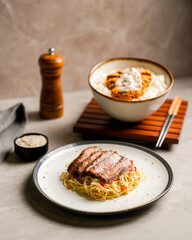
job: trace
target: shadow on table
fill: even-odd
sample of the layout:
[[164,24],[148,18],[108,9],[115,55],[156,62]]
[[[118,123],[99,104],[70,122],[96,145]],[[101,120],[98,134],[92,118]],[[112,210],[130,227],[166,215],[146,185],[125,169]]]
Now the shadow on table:
[[[149,149],[153,151],[156,151],[157,149],[155,146],[156,143],[150,143],[142,141],[137,140],[139,141],[129,139],[114,137],[104,136],[98,135],[94,135],[88,134],[90,135],[82,134],[81,133],[81,138],[86,141],[98,140],[111,141],[111,140],[116,142],[119,141],[126,142],[130,144],[134,144],[142,146]],[[175,145],[176,144],[171,144],[167,145],[163,144],[161,148],[158,148],[158,151],[168,151],[172,150],[173,145]]]
[[39,213],[45,217],[57,222],[75,226],[90,227],[104,227],[121,224],[129,222],[134,221],[145,216],[151,212],[153,205],[148,206],[144,208],[134,211],[125,213],[109,215],[95,215],[83,214],[74,212],[60,208],[55,206],[46,199],[39,193],[34,184],[31,175],[27,180],[24,190],[24,194],[29,205]]
[[32,122],[34,122],[42,120],[42,118],[40,116],[39,111],[30,111],[32,112],[28,112],[27,115],[28,119]]
[[12,151],[5,160],[8,164],[17,165],[21,164],[19,165],[21,165],[33,163],[34,163],[34,165],[37,160],[22,159],[18,156],[16,155],[14,151]]

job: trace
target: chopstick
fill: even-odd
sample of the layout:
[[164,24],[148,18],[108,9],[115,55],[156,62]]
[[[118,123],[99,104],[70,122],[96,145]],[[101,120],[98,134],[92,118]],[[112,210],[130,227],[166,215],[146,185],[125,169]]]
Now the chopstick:
[[179,109],[182,101],[182,98],[178,96],[175,96],[168,111],[168,113],[165,121],[162,128],[156,144],[156,148],[160,148],[161,147],[164,140],[171,125],[171,124]]

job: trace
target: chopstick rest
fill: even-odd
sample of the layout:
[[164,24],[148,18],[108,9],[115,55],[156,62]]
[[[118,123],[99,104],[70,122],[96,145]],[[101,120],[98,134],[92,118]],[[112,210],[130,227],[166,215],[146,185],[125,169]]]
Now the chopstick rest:
[[171,104],[170,108],[169,108],[167,116],[162,128],[156,144],[156,148],[160,148],[161,147],[169,129],[174,118],[176,116],[181,104],[182,100],[182,98],[178,96],[175,96],[172,103]]

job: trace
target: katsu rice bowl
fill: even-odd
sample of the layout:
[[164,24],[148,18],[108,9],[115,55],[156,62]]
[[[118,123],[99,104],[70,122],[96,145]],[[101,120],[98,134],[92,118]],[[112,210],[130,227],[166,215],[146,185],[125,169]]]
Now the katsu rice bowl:
[[113,118],[121,121],[132,122],[141,121],[156,111],[164,102],[167,98],[173,85],[173,77],[169,70],[160,64],[150,60],[133,58],[117,58],[115,59],[111,59],[98,64],[90,71],[88,79],[89,85],[97,102],[105,112]]

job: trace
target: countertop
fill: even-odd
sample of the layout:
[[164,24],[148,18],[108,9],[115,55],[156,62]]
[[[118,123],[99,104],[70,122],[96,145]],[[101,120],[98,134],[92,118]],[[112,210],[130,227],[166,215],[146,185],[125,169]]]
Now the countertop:
[[[131,212],[117,215],[103,216],[90,216],[74,213],[60,209],[50,203],[40,195],[34,186],[32,180],[32,172],[36,162],[24,162],[15,155],[13,150],[8,157],[0,166],[0,240],[10,240],[14,239],[25,240],[55,239],[59,240],[68,239],[90,239],[94,240],[105,239],[151,239],[172,239],[176,240],[183,239],[191,239],[192,233],[191,223],[192,221],[192,176],[191,172],[192,166],[192,161],[191,156],[192,150],[192,111],[191,107],[192,97],[192,77],[187,77],[180,79],[176,79],[170,98],[177,94],[189,102],[188,108],[181,135],[179,144],[171,146],[170,149],[156,149],[151,146],[150,148],[165,159],[170,165],[174,174],[174,182],[172,187],[168,193],[162,198],[150,206],[135,212]],[[73,127],[78,118],[85,107],[92,97],[91,90],[68,92],[64,93],[64,117],[54,120],[44,120],[39,117],[39,96],[14,99],[0,100],[0,111],[6,109],[19,102],[23,102],[27,112],[28,122],[24,132],[40,132],[48,136],[49,140],[49,151],[63,145],[84,140],[81,135],[73,132]]]

